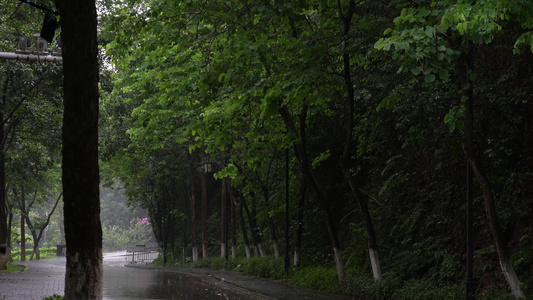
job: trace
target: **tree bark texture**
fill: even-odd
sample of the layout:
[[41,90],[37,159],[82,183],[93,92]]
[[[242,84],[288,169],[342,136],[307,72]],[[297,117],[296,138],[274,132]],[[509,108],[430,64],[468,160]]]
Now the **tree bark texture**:
[[98,150],[98,82],[99,78],[97,38],[97,17],[95,0],[70,1],[66,0],[55,0],[61,16],[61,33],[62,39],[64,110],[62,139],[63,143],[62,156],[63,154],[62,174],[64,197],[64,218],[67,249],[66,254],[65,299],[102,299],[102,232],[100,218]]

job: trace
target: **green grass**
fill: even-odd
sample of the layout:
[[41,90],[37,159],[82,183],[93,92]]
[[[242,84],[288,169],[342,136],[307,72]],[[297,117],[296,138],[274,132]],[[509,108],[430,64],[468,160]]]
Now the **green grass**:
[[9,273],[14,272],[21,271],[25,269],[25,266],[19,265],[8,264],[7,269],[8,270],[4,270],[0,271],[0,273]]
[[[47,248],[40,248],[40,258],[42,259],[56,257],[56,253],[57,249],[56,247],[51,247]],[[11,256],[10,257],[11,261],[20,261],[20,256],[21,252],[20,250],[16,250],[11,252]],[[33,252],[33,249],[26,249],[26,261],[30,260],[30,258]],[[35,260],[35,255],[34,258]]]

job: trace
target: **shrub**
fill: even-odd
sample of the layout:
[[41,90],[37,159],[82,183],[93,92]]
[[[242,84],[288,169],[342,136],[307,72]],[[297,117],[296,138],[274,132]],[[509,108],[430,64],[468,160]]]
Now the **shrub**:
[[289,283],[295,285],[314,289],[319,291],[330,292],[340,292],[340,287],[337,273],[334,268],[308,267],[299,270],[295,272],[293,276],[289,279]]
[[[50,247],[46,248],[40,248],[40,257],[41,259],[49,257],[55,257],[57,252],[57,247]],[[20,261],[21,250],[16,250],[18,251],[12,251],[10,256],[10,260],[13,261]],[[33,249],[26,249],[25,253],[26,255],[26,260],[30,260],[32,253],[33,255]]]
[[439,283],[429,280],[412,280],[403,283],[403,286],[395,292],[392,296],[393,299],[417,300],[430,299],[436,300],[461,299],[464,295],[464,290],[462,285],[448,285]]
[[282,279],[286,277],[284,266],[284,261],[280,259],[276,259],[273,257],[256,257],[246,260],[242,261],[242,266],[238,269],[241,269],[244,274],[263,278]]

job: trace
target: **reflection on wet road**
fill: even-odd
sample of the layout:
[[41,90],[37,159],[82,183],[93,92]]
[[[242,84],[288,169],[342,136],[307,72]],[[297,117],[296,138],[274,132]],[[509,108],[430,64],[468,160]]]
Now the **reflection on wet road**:
[[103,300],[150,299],[204,299],[208,300],[215,299],[258,299],[258,297],[242,294],[237,291],[231,290],[219,285],[211,284],[203,278],[172,272],[168,272],[159,270],[125,267],[125,263],[124,253],[117,254],[113,253],[105,256],[103,261],[104,267],[104,277]]

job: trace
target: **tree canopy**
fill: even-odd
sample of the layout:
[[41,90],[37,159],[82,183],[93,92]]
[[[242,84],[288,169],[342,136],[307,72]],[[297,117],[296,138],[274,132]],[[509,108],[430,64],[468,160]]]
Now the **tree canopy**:
[[[277,261],[283,254],[293,259],[292,273],[315,267],[334,269],[342,293],[372,299],[447,299],[461,297],[467,268],[466,217],[467,178],[473,179],[474,269],[478,293],[487,299],[525,298],[532,293],[533,234],[532,213],[532,114],[533,5],[528,1],[488,0],[479,1],[417,0],[410,1],[300,0],[277,1],[125,0],[98,2],[100,28],[97,39],[101,49],[99,146],[100,164],[105,180],[122,182],[130,206],[147,209],[163,262],[198,260],[216,256],[272,256]],[[29,154],[44,148],[23,134],[20,143]],[[34,110],[42,114],[48,108],[38,105]],[[11,30],[2,20],[1,30]]]

